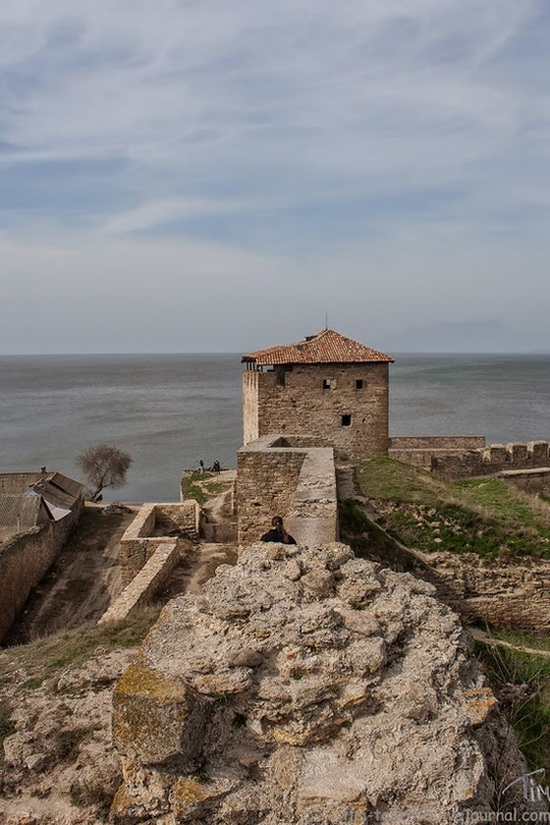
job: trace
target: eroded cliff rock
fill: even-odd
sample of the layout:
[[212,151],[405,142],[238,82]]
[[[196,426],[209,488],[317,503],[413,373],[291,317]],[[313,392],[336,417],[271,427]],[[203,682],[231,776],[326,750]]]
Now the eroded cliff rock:
[[436,600],[429,584],[357,558],[347,546],[335,543],[317,549],[260,543],[245,550],[234,567],[222,566],[200,595],[178,597],[167,606],[143,646],[139,656],[116,685],[113,701],[113,738],[122,758],[124,781],[115,798],[111,815],[116,825],[194,823],[198,825],[356,825],[367,822],[398,823],[440,823],[460,821],[461,812],[494,810],[501,788],[524,771],[524,763],[469,650],[467,638],[455,613]]

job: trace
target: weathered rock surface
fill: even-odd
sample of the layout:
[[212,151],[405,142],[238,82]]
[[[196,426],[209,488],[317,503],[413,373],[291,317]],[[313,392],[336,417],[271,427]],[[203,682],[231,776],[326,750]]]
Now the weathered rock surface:
[[10,717],[14,731],[4,739],[0,760],[0,825],[94,825],[106,819],[112,798],[121,780],[120,760],[112,745],[110,723],[112,706],[111,699],[113,685],[127,669],[136,651],[120,650],[96,655],[78,669],[68,669],[60,675],[47,678],[40,684],[33,685],[34,677],[27,681],[25,672],[17,672],[3,678],[0,688],[0,708],[7,702],[12,706]]
[[113,702],[113,737],[122,757],[124,781],[116,796],[111,815],[116,825],[194,823],[198,825],[354,825],[371,821],[387,823],[454,823],[462,812],[494,810],[499,790],[525,770],[523,760],[469,651],[468,640],[455,613],[435,599],[432,585],[354,557],[349,547],[336,543],[313,549],[272,544],[256,544],[242,553],[237,565],[220,567],[201,593],[172,600],[149,635],[138,657],[115,687]]

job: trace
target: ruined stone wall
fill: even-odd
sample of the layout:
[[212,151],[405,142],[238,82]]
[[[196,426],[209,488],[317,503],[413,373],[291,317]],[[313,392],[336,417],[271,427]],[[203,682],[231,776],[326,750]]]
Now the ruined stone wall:
[[127,586],[145,565],[162,542],[170,543],[174,540],[168,536],[155,535],[158,531],[169,532],[176,529],[193,540],[198,539],[198,529],[200,513],[200,508],[195,501],[190,500],[179,504],[143,504],[135,518],[125,532],[120,542],[119,557],[123,585]]
[[493,563],[488,565],[470,554],[462,559],[451,553],[421,554],[434,572],[430,579],[437,589],[439,597],[452,607],[465,619],[483,621],[495,627],[543,631],[550,631],[550,568],[547,564],[535,563],[527,565]]
[[139,606],[149,601],[168,581],[172,572],[177,564],[180,556],[176,541],[172,540],[167,542],[160,541],[152,555],[143,567],[99,620],[99,624],[114,621],[119,621],[125,618]]
[[295,365],[288,369],[279,368],[265,373],[247,370],[243,374],[244,443],[248,444],[257,437],[273,433],[313,434],[326,440],[326,445],[332,445],[339,452],[352,458],[387,453],[388,437],[388,364],[361,364]]
[[32,484],[44,478],[45,474],[38,472],[29,472],[25,473],[0,473],[0,493],[13,494],[19,494],[24,492]]
[[52,522],[19,535],[0,547],[0,641],[4,638],[20,610],[24,605],[32,588],[36,586],[45,574],[55,559],[77,521],[84,504],[78,501],[73,512],[58,522]]

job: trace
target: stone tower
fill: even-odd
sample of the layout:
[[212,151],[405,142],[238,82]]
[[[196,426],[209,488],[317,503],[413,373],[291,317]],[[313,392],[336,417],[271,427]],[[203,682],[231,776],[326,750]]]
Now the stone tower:
[[386,454],[388,447],[388,366],[394,359],[390,356],[362,345],[330,329],[324,330],[295,343],[268,348],[244,355],[241,360],[246,366],[243,376],[243,416],[245,445],[264,435],[275,433],[314,436],[319,444],[334,446],[338,453],[354,458],[376,454]]

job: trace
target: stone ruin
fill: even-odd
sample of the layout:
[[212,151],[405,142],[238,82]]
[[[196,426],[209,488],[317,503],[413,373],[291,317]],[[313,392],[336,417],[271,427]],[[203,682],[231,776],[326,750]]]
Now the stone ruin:
[[337,542],[311,548],[259,543],[244,550],[235,566],[222,565],[200,594],[180,596],[169,603],[115,689],[113,701],[113,738],[122,758],[124,780],[114,800],[110,818],[117,825],[193,823],[197,825],[333,825],[379,822],[391,825],[459,822],[509,805],[526,806],[505,786],[526,771],[524,760],[471,653],[469,637],[454,612],[435,599],[432,585],[355,557],[350,548]]

